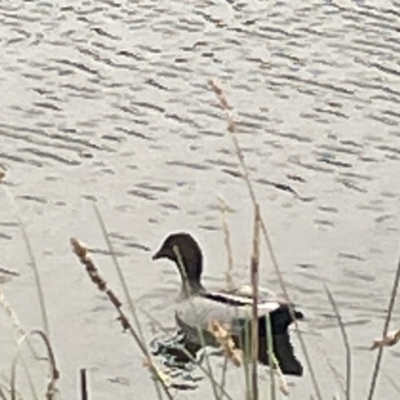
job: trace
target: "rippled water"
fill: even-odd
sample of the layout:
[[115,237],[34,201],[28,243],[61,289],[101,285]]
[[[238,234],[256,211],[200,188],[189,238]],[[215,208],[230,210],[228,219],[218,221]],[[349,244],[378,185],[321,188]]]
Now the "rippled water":
[[[206,252],[208,285],[221,284],[226,263],[218,196],[224,197],[235,211],[230,217],[237,275],[245,280],[250,249],[252,208],[232,145],[226,134],[226,121],[206,80],[216,78],[225,90],[238,124],[239,137],[276,251],[293,299],[303,307],[308,319],[301,325],[324,393],[331,398],[338,390],[327,360],[344,373],[344,347],[322,284],[328,284],[338,303],[352,343],[354,368],[353,391],[358,398],[366,393],[376,355],[364,349],[381,333],[399,250],[400,96],[400,39],[398,34],[400,3],[393,1],[258,1],[127,2],[110,0],[66,1],[3,1],[0,6],[0,106],[0,163],[7,168],[7,186],[14,194],[39,264],[50,317],[51,334],[61,369],[61,388],[65,397],[74,396],[79,367],[88,367],[93,398],[153,398],[154,393],[139,352],[128,336],[122,334],[108,303],[90,283],[70,250],[69,238],[74,235],[90,244],[95,251],[96,261],[111,284],[118,288],[118,282],[91,204],[95,198],[109,230],[137,307],[153,314],[165,326],[173,327],[173,302],[178,287],[176,271],[167,263],[153,265],[149,256],[170,230],[189,230],[196,234]],[[0,265],[21,273],[2,287],[25,327],[39,327],[40,321],[33,275],[11,204],[2,192],[0,215]],[[395,378],[399,349],[386,351],[378,398],[399,398],[387,378]],[[13,349],[7,320],[2,317],[2,372],[8,376]],[[305,398],[312,392],[308,373],[305,378],[293,381],[292,398]],[[276,290],[280,288],[265,250],[262,280]],[[141,315],[149,341],[154,333],[148,317]],[[190,395],[200,399],[210,392],[209,384]],[[399,307],[395,309],[393,328],[399,321]],[[238,373],[231,369],[230,380],[236,379]]]

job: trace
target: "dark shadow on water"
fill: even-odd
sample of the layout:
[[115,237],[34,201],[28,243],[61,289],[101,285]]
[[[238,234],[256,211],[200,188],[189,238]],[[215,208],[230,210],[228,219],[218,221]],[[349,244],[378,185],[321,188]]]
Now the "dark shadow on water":
[[178,332],[171,336],[166,336],[154,338],[150,343],[150,349],[153,355],[159,358],[164,367],[165,370],[172,380],[172,387],[179,390],[193,390],[198,388],[197,382],[203,379],[203,376],[196,376],[195,372],[197,357],[201,347],[197,344],[188,341],[182,332]]
[[158,356],[162,356],[165,358],[164,365],[176,368],[185,368],[188,363],[193,363],[193,359],[196,359],[198,351],[202,348],[200,345],[188,341],[182,332],[178,332],[173,336],[160,338],[156,338],[149,344],[153,355]]
[[[192,390],[197,388],[197,382],[203,379],[203,375],[199,376],[196,371],[198,364],[202,364],[205,349],[197,343],[193,343],[180,331],[173,335],[157,337],[152,340],[150,347],[152,354],[157,357],[173,381],[173,387],[180,390]],[[288,332],[273,335],[272,340],[274,344],[274,352],[282,372],[286,375],[302,376],[303,372],[303,368],[297,359],[294,354],[294,350],[290,341]],[[259,342],[259,361],[265,365],[269,365],[268,352],[265,339]],[[224,353],[216,349],[211,353],[221,355]]]

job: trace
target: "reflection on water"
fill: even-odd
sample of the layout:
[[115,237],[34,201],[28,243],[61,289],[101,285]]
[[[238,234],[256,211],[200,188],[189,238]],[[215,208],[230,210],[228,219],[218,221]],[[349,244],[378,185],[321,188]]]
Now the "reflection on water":
[[[141,399],[155,394],[144,386],[147,376],[138,351],[126,351],[127,344],[112,321],[114,317],[86,281],[69,250],[69,237],[76,236],[98,250],[95,258],[112,284],[118,284],[90,203],[94,199],[101,210],[133,295],[141,309],[153,313],[163,324],[172,325],[176,275],[166,265],[152,266],[148,251],[156,247],[161,233],[177,230],[191,230],[205,246],[208,276],[223,277],[226,261],[217,196],[223,196],[235,212],[229,216],[237,276],[246,281],[251,235],[252,210],[236,157],[226,134],[225,119],[206,83],[210,77],[220,81],[234,110],[240,141],[290,294],[310,316],[304,329],[323,390],[331,397],[337,386],[327,366],[325,352],[340,371],[342,367],[344,351],[322,283],[330,285],[353,343],[354,363],[353,396],[362,396],[372,371],[373,355],[360,348],[381,332],[398,253],[399,205],[400,116],[398,3],[390,1],[237,2],[197,1],[144,2],[100,1],[1,2],[0,8],[1,81],[0,164],[7,168],[7,185],[14,195],[29,234],[42,277],[57,355],[63,366],[61,387],[67,397],[74,393],[77,371],[83,365],[91,367],[92,396],[104,400],[117,391],[109,376],[122,375],[138,382],[126,388],[118,387],[119,396],[127,399],[138,386]],[[25,327],[38,326],[40,320],[32,274],[23,240],[10,204],[1,193],[0,224],[0,265],[21,272],[3,287]],[[279,286],[267,254],[263,252],[262,280],[276,290]],[[307,398],[311,388],[308,375],[291,389],[294,397]],[[385,360],[385,375],[395,377],[396,351],[390,349]],[[399,396],[384,379],[378,397],[393,399]],[[10,347],[0,368],[5,371],[14,350]],[[199,398],[207,396],[207,385],[200,385]]]
[[201,349],[201,346],[187,341],[185,337],[181,332],[177,332],[173,337],[155,338],[151,341],[150,345],[152,349],[152,353],[156,356],[161,355],[164,357],[164,362],[168,367],[185,369],[186,366],[190,365],[190,362],[195,361],[197,352]]

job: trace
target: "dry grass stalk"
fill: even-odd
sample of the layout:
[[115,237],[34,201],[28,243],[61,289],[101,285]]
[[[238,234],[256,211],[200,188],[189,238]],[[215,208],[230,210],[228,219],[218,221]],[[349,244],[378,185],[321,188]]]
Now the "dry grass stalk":
[[[96,203],[92,203],[94,210],[106,243],[112,260],[118,276],[125,298],[127,304],[133,319],[134,325],[136,329],[138,340],[144,347],[145,353],[149,355],[149,353],[143,333],[140,322],[137,315],[136,308],[133,302],[125,279],[122,270],[120,266],[115,252],[100,211],[97,206]],[[159,385],[160,381],[154,379],[155,387],[157,395],[160,400],[162,396]]]
[[348,338],[341,316],[337,305],[332,294],[326,285],[324,286],[326,293],[334,311],[336,317],[340,328],[346,352],[346,390],[345,392],[346,396],[346,400],[350,400],[351,394],[351,350]]
[[[175,382],[171,376],[163,371],[156,367],[157,373],[158,374],[154,377],[157,379],[163,379],[165,384],[168,388],[180,390],[193,390],[198,388],[198,386],[196,385],[185,383]],[[151,365],[149,360],[145,358],[143,361],[143,365],[149,369],[153,376],[155,376],[154,375],[151,370]]]
[[[178,267],[183,281],[181,295],[185,298],[191,295],[191,290],[184,263],[178,246],[174,245],[173,247],[173,251],[175,255],[177,262]],[[199,335],[200,343],[202,347],[205,347],[206,345],[203,333],[201,327],[197,325],[197,331]],[[219,398],[218,394],[218,390],[216,382],[214,379],[210,379],[210,383],[214,394],[215,399]],[[213,375],[209,357],[205,356],[205,360],[209,376]]]
[[258,388],[257,369],[258,351],[259,347],[258,328],[259,321],[258,320],[258,298],[259,276],[259,253],[260,219],[260,212],[258,204],[256,204],[255,209],[254,231],[253,240],[253,247],[251,259],[251,274],[252,296],[252,346],[252,379],[253,399],[258,400]]
[[[247,186],[251,200],[252,200],[254,207],[257,205],[256,195],[249,177],[249,171],[246,163],[236,135],[236,125],[231,114],[226,97],[221,88],[217,85],[215,81],[210,79],[209,83],[212,89],[217,96],[220,102],[220,105],[225,112],[228,125],[227,128],[235,148],[235,152],[241,166],[243,173],[243,177]],[[262,216],[260,214],[260,220],[261,228],[274,268],[279,280],[282,291],[288,303],[292,304],[278,263],[273,248],[272,243]],[[296,332],[305,358],[306,364],[309,370],[314,389],[318,400],[322,400],[322,396],[310,358],[303,338],[298,326],[292,307],[290,307],[289,311],[296,327]]]
[[11,400],[15,400],[16,398],[23,399],[22,395],[18,393],[16,386],[17,370],[17,366],[20,361],[24,370],[28,385],[30,389],[31,393],[32,399],[39,400],[39,396],[35,387],[28,367],[23,356],[22,351],[22,345],[30,336],[26,336],[22,342],[18,346],[16,354],[14,355],[11,367],[10,392]]
[[392,346],[396,344],[400,341],[400,328],[397,330],[395,330],[388,333],[384,338],[380,339],[375,339],[370,349],[372,350],[380,348],[387,346],[388,347]]
[[35,284],[37,291],[38,297],[42,320],[42,326],[48,337],[50,337],[50,333],[48,320],[43,288],[41,282],[41,278],[39,273],[39,269],[36,262],[31,244],[26,230],[22,220],[20,216],[18,207],[12,194],[7,187],[4,187],[4,190],[8,198],[14,209],[15,215],[18,221],[28,253],[30,259],[30,263],[33,270],[34,276]]
[[122,288],[125,295],[125,298],[132,316],[134,323],[140,338],[143,343],[145,343],[145,341],[140,322],[137,316],[136,309],[131,298],[128,287],[123,275],[122,270],[120,266],[114,250],[102,216],[96,204],[97,203],[92,203],[94,210],[102,232],[110,254],[112,260],[118,276]]
[[268,360],[270,368],[269,367],[270,379],[270,396],[271,400],[276,400],[276,388],[274,370],[279,363],[274,353],[274,345],[272,328],[270,314],[267,312],[265,322],[266,335],[267,345],[267,352]]
[[20,322],[17,316],[12,308],[6,299],[3,292],[0,289],[0,306],[2,307],[10,321],[12,326],[14,329],[16,333],[16,341],[19,346],[25,339],[26,335],[26,334],[20,323]]
[[331,372],[342,394],[345,395],[345,379],[342,374],[336,367],[333,362],[330,356],[327,354],[326,349],[327,346],[322,347],[317,343],[319,342],[315,342],[315,347],[323,358]]
[[211,321],[209,325],[208,329],[213,335],[222,348],[227,358],[232,361],[235,366],[239,367],[242,363],[242,351],[236,347],[233,340],[231,336],[228,328],[222,325],[217,321]]
[[143,361],[143,365],[147,368],[148,368],[150,372],[155,378],[156,379],[161,379],[164,383],[165,386],[169,388],[172,387],[172,377],[161,370],[154,364],[152,363],[151,359],[147,358],[146,357]]
[[281,370],[279,366],[279,364],[276,360],[275,364],[275,368],[274,371],[277,376],[279,385],[279,390],[280,388],[281,393],[287,396],[290,394],[289,389],[287,382],[287,381]]
[[117,311],[119,315],[118,320],[121,324],[124,330],[128,330],[134,339],[147,360],[149,360],[149,367],[160,383],[169,400],[173,400],[173,397],[169,391],[162,377],[158,375],[158,370],[152,361],[151,356],[145,345],[122,309],[122,303],[110,288],[108,288],[107,282],[103,279],[94,263],[88,254],[88,248],[76,239],[71,237],[71,244],[74,252],[85,267],[88,274],[93,283],[97,286],[99,290],[105,293],[110,301]]
[[[0,383],[0,399],[3,400],[7,400],[9,399],[8,394],[10,391],[10,389],[4,385]],[[7,392],[7,396],[6,394]]]
[[[390,298],[389,303],[388,311],[385,322],[382,337],[385,338],[388,336],[389,325],[390,323],[393,310],[397,293],[397,291],[400,279],[400,258],[399,258],[396,271]],[[371,380],[371,384],[367,400],[372,400],[375,389],[378,376],[382,359],[384,346],[381,346],[378,348],[378,352],[375,364],[373,375]]]
[[2,182],[6,175],[5,171],[0,164],[0,183]]
[[233,274],[233,255],[230,237],[230,233],[226,217],[227,213],[230,208],[224,199],[218,197],[220,208],[222,215],[222,224],[224,235],[224,240],[227,251],[228,257],[228,270],[226,274],[226,286],[228,291],[234,291],[236,287],[234,282],[232,272]]
[[35,330],[31,332],[40,336],[44,343],[47,351],[50,368],[50,381],[47,386],[47,390],[45,396],[46,400],[55,400],[59,392],[58,391],[56,384],[60,377],[60,373],[57,367],[53,350],[47,335],[43,331],[39,330]]
[[80,369],[80,386],[81,400],[89,400],[88,389],[87,376],[87,372],[85,368],[81,368],[83,369]]
[[270,369],[271,385],[271,400],[273,400],[277,397],[274,391],[275,384],[274,377],[275,374],[277,376],[279,387],[279,391],[286,396],[290,394],[288,385],[285,377],[281,369],[278,361],[275,355],[273,348],[273,343],[271,333],[270,319],[267,315],[267,327],[268,353]]
[[[229,400],[233,400],[232,396],[227,392],[224,386],[216,381],[213,375],[211,370],[207,370],[207,368],[203,367],[201,362],[198,361],[195,356],[186,349],[182,348],[182,352],[194,363],[198,366],[201,371],[205,374],[210,381],[214,381],[215,386],[220,390],[220,395],[215,398],[223,398],[220,396],[225,396]],[[142,310],[146,315],[163,333],[168,334],[170,333],[170,330],[166,328],[157,320],[149,313],[145,310]],[[180,388],[183,386],[174,384],[173,383],[173,387]],[[191,385],[190,389],[196,388]],[[182,389],[186,390],[187,386]],[[206,354],[206,360],[208,357]]]
[[217,84],[214,79],[209,79],[209,81],[208,82],[214,92],[217,96],[220,102],[221,107],[224,111],[228,112],[231,108],[228,103],[227,99],[223,91]]
[[[27,335],[14,311],[5,298],[4,294],[0,289],[0,306],[2,307],[10,321],[11,324],[15,331],[16,335],[14,338],[18,347],[20,349],[22,345],[25,341],[29,349],[34,358],[38,359],[36,352],[30,340],[29,335]],[[31,381],[27,367],[23,360],[23,365],[27,374],[27,376],[30,382],[30,387],[34,393],[33,384]]]

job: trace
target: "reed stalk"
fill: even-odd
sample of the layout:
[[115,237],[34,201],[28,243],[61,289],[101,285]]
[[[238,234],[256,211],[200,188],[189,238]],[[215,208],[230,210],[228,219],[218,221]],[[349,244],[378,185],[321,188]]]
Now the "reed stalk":
[[226,279],[227,287],[228,291],[233,291],[235,288],[235,284],[233,278],[233,255],[231,242],[231,238],[226,216],[229,207],[225,200],[219,197],[220,208],[222,215],[222,226],[224,234],[224,241],[227,252],[228,260],[228,269],[226,275]]
[[[163,389],[169,400],[173,400],[173,397],[168,388],[168,387],[160,375],[157,368],[153,362],[150,354],[145,344],[142,340],[139,333],[135,329],[130,322],[126,314],[122,309],[122,303],[112,290],[108,286],[107,282],[102,277],[99,271],[91,258],[88,254],[87,248],[75,238],[71,238],[71,244],[74,252],[77,256],[79,260],[85,267],[87,273],[92,282],[94,283],[101,292],[105,293],[108,299],[114,307],[119,315],[118,319],[124,330],[128,330],[140,349],[144,356],[152,373],[157,379]],[[163,397],[158,392],[159,398]]]
[[17,365],[19,360],[21,360],[22,366],[25,372],[25,373],[31,393],[33,400],[39,400],[39,396],[35,387],[33,383],[31,375],[27,365],[22,355],[22,346],[26,340],[27,340],[28,336],[24,336],[24,338],[19,342],[16,354],[14,356],[11,368],[10,391],[11,400],[16,400],[17,396],[16,382],[17,372]]
[[251,353],[252,363],[252,384],[253,400],[258,400],[259,397],[258,392],[258,386],[257,369],[259,345],[258,340],[259,325],[258,316],[258,302],[259,272],[259,258],[260,254],[259,247],[260,225],[260,210],[258,204],[256,204],[255,209],[253,244],[253,249],[251,259],[251,270],[252,300],[252,349]]
[[120,282],[122,288],[131,313],[142,342],[145,343],[145,341],[143,333],[139,319],[137,315],[136,309],[133,302],[125,279],[117,257],[108,233],[106,228],[104,220],[96,204],[92,202],[95,213],[97,219],[109,252],[110,254]]
[[[97,219],[105,241],[110,254],[120,282],[127,303],[134,322],[137,330],[138,337],[145,348],[149,358],[150,356],[141,326],[139,319],[137,315],[136,309],[133,302],[125,279],[114,250],[109,236],[106,228],[104,220],[96,204],[92,202],[95,213]],[[156,390],[159,398],[161,398],[161,392],[158,383],[162,381],[159,379],[154,381]]]
[[87,375],[87,371],[85,368],[81,368],[83,369],[80,369],[80,399],[83,400],[89,400],[88,388]]
[[[235,152],[242,170],[242,175],[247,186],[250,197],[254,207],[258,204],[254,188],[250,179],[249,170],[245,161],[236,133],[236,124],[231,114],[231,108],[224,93],[214,80],[209,80],[209,85],[216,95],[220,105],[225,114],[227,122],[227,131],[231,139],[234,146]],[[274,251],[271,240],[268,233],[266,225],[261,214],[260,217],[260,222],[261,228],[267,248],[269,252],[274,269],[278,277],[281,289],[285,297],[289,304],[291,303],[287,288]],[[292,307],[289,307],[289,311],[296,327],[296,331],[305,359],[306,364],[309,371],[314,390],[318,400],[322,400],[321,392],[307,349],[306,345],[298,326]]]
[[[173,252],[174,252],[181,277],[182,278],[184,295],[189,298],[191,289],[187,276],[186,271],[180,251],[178,246],[173,246]],[[202,327],[198,325],[196,327],[201,346],[204,348],[206,347],[206,344]],[[210,380],[210,381],[213,392],[215,399],[219,399],[220,395],[218,391],[215,379]],[[211,366],[208,354],[205,354],[206,365],[209,375],[213,375]],[[197,312],[194,308],[192,312]]]
[[[194,356],[187,350],[183,347],[182,352],[194,363],[195,363],[208,379],[212,380],[216,386],[220,391],[220,396],[225,396],[229,400],[234,400],[230,394],[226,391],[225,387],[219,384],[215,379],[210,368],[209,370],[202,366]],[[163,333],[168,334],[169,332],[159,321],[154,318],[151,314],[144,310],[142,310],[143,312]],[[220,398],[219,396],[216,398]],[[203,339],[204,341],[204,334]],[[245,365],[245,363],[242,364]]]
[[46,333],[40,330],[33,330],[30,335],[38,335],[42,340],[45,345],[48,357],[50,369],[50,380],[48,384],[45,396],[46,400],[55,400],[58,394],[58,390],[56,384],[60,377],[60,374],[56,364],[54,353],[48,337],[47,337]]
[[275,365],[276,364],[275,359],[273,345],[272,329],[270,317],[269,312],[266,316],[266,326],[267,338],[266,336],[267,343],[268,359],[270,375],[270,380],[271,384],[270,386],[271,394],[270,392],[271,400],[276,400],[276,389],[274,373]]
[[347,333],[344,326],[341,315],[338,308],[337,304],[331,292],[325,284],[324,288],[330,303],[332,307],[339,325],[346,354],[346,387],[345,392],[346,400],[350,400],[351,398],[351,350],[348,338]]
[[[396,296],[400,278],[400,258],[399,258],[396,270],[390,297],[389,302],[388,311],[385,320],[382,337],[385,338],[388,332],[392,314],[395,303]],[[383,355],[383,350],[384,346],[379,347],[377,356],[374,368],[372,377],[369,391],[367,399],[372,400],[376,386],[381,363]]]
[[15,215],[19,224],[23,237],[28,253],[30,260],[30,264],[33,270],[34,277],[39,303],[41,315],[43,329],[48,337],[50,337],[50,332],[48,319],[44,296],[43,286],[42,285],[38,267],[36,262],[31,244],[24,224],[20,215],[19,210],[14,197],[7,187],[3,187],[7,197],[14,210]]
[[5,393],[1,385],[0,386],[0,399],[3,400],[8,400],[8,398]]
[[[226,380],[226,374],[229,360],[227,355],[225,355],[223,364],[222,369],[221,380],[220,384],[219,384],[221,388],[225,388]],[[221,400],[222,400],[224,396],[222,390],[220,390],[218,398]]]

